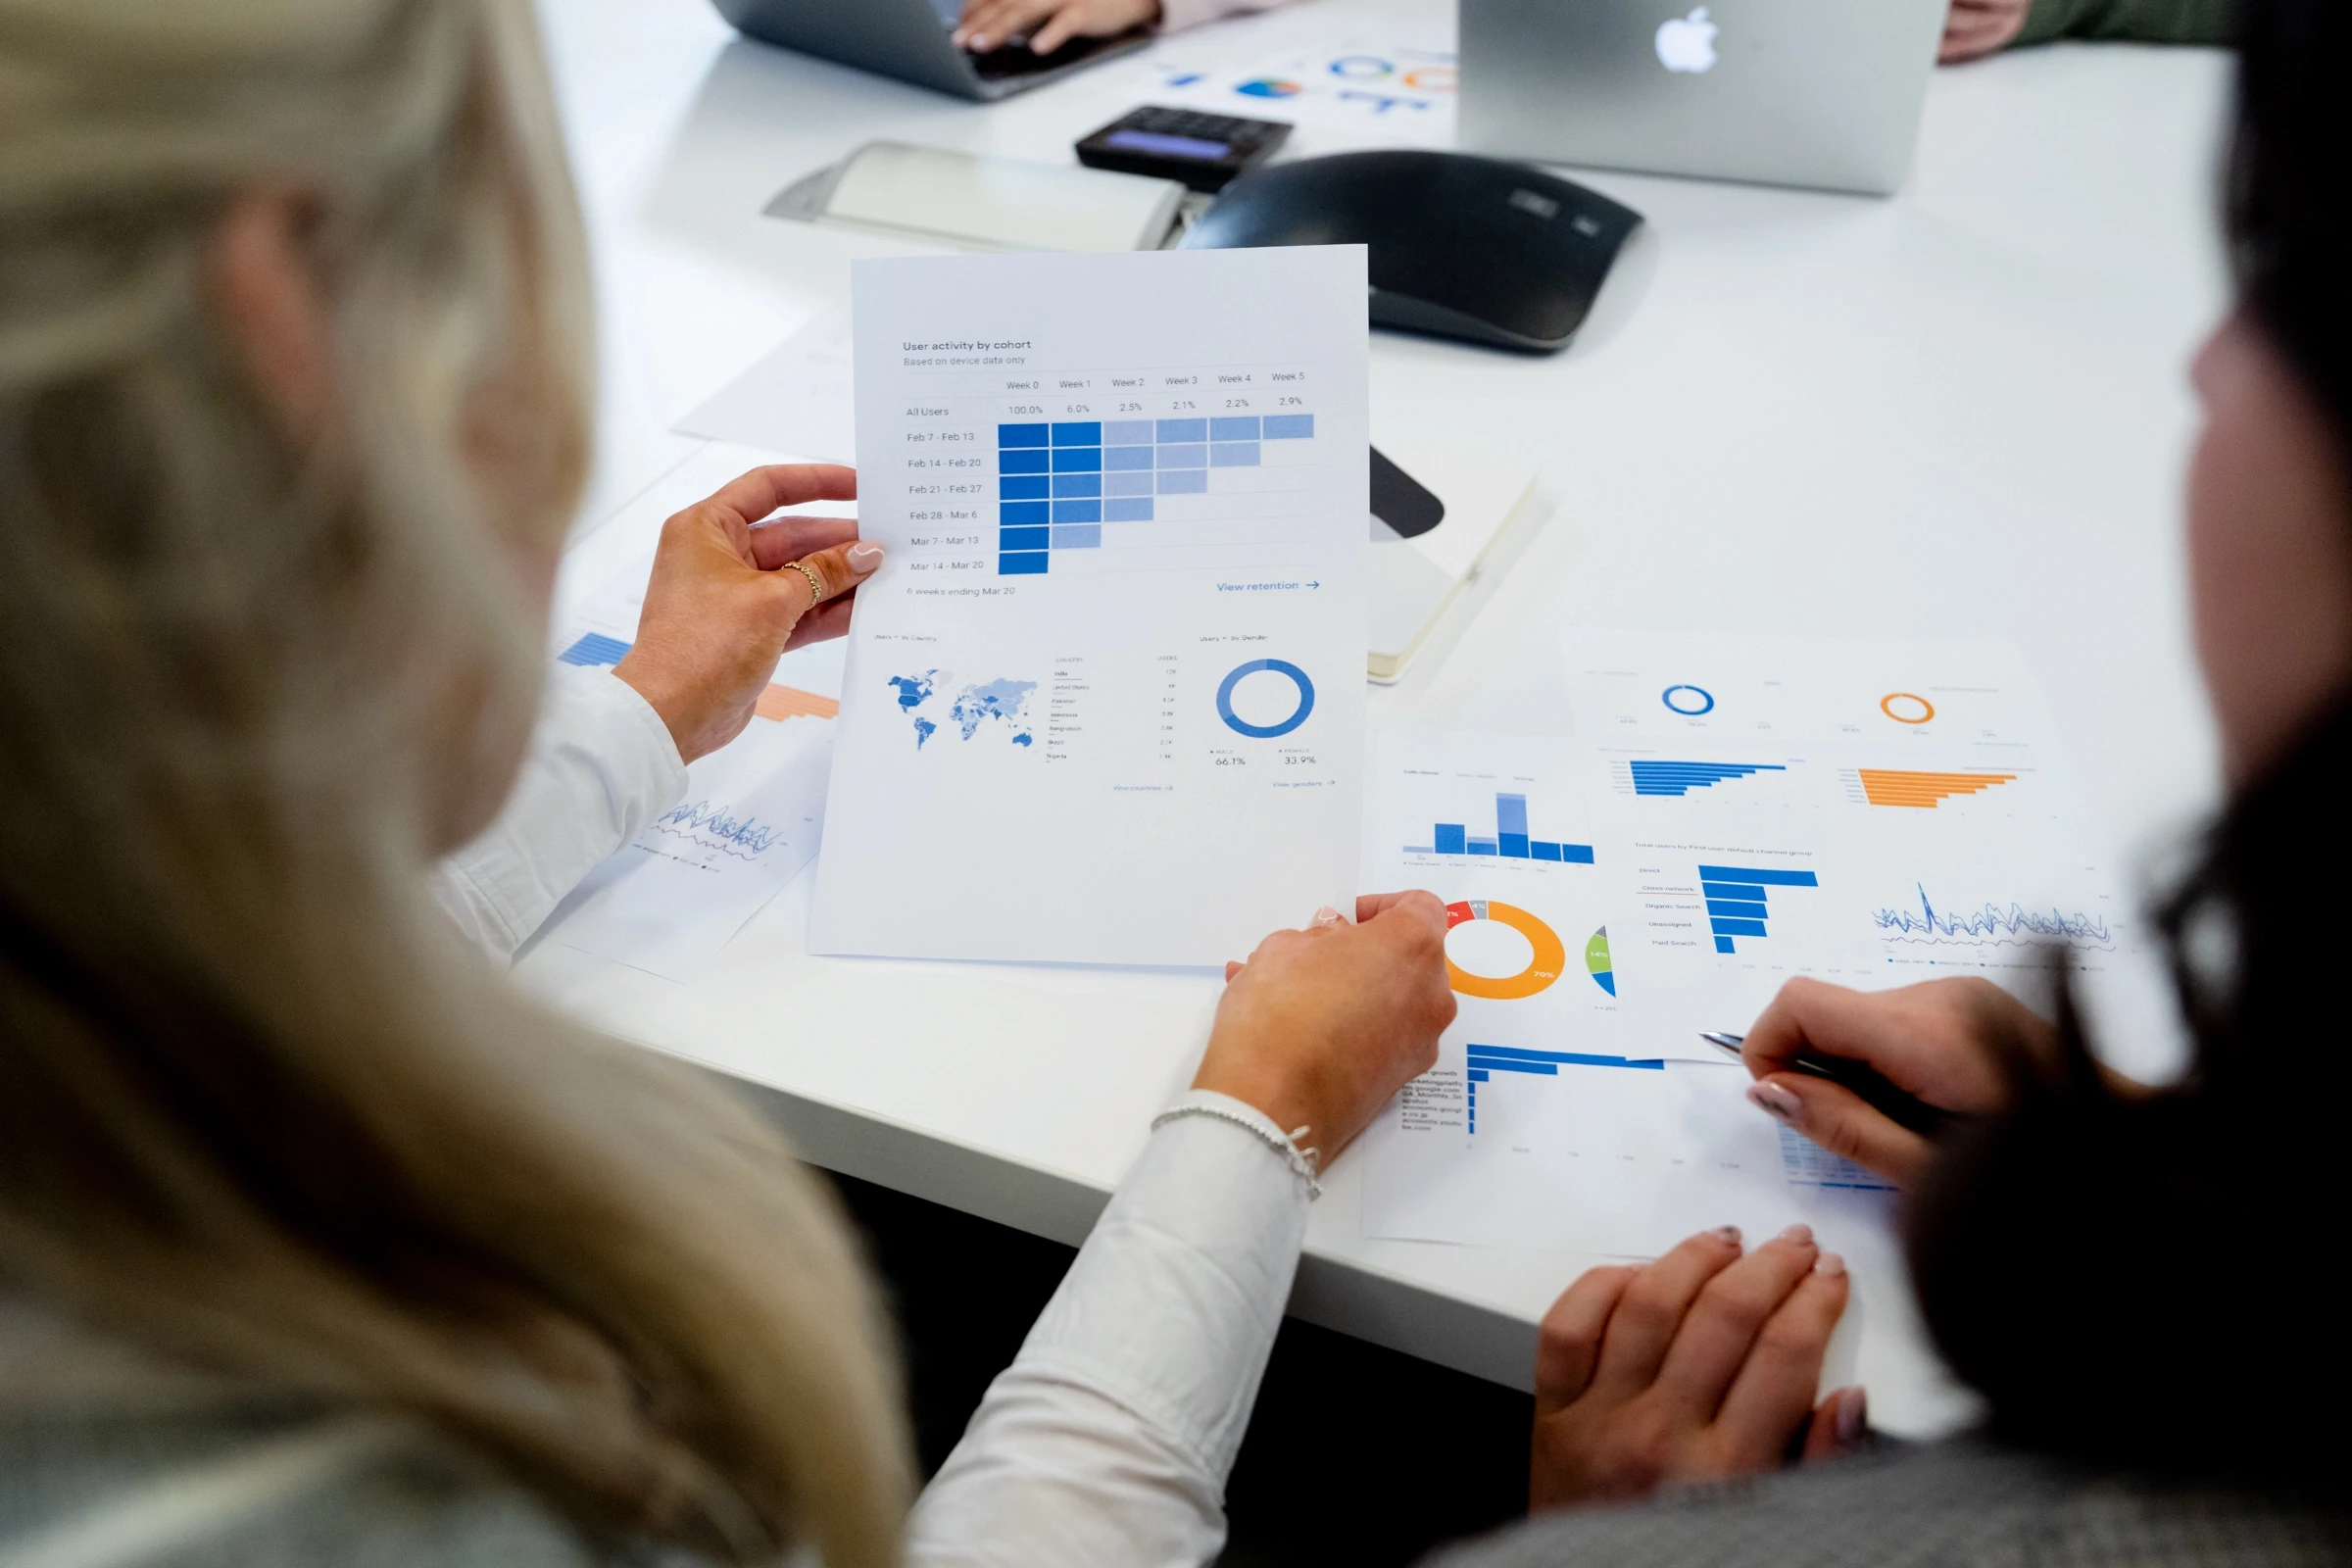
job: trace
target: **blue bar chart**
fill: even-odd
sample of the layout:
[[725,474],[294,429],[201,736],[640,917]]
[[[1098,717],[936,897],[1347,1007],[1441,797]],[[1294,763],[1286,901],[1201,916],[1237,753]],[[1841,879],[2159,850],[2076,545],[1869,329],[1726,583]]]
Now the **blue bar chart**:
[[1765,772],[1786,772],[1787,764],[1735,763],[1639,759],[1627,762],[1635,795],[1683,798],[1692,789],[1701,789]]
[[1477,1131],[1478,1084],[1491,1082],[1494,1073],[1557,1077],[1562,1066],[1664,1071],[1663,1058],[1634,1059],[1618,1055],[1528,1050],[1467,1043],[1466,1048],[1467,1129],[1473,1135]]
[[1420,855],[1478,856],[1567,863],[1592,864],[1595,860],[1592,846],[1531,837],[1526,794],[1497,792],[1494,798],[1495,829],[1491,835],[1472,835],[1466,823],[1435,822],[1429,845],[1405,845],[1403,853]]
[[615,665],[630,650],[631,644],[604,634],[590,632],[583,634],[557,656],[559,662],[585,667]]
[[1117,548],[1124,542],[1118,525],[1205,518],[1216,510],[1196,504],[1170,507],[1167,498],[1211,496],[1240,488],[1217,475],[1294,463],[1316,434],[1312,413],[1228,416],[1017,422],[997,424],[998,575],[1046,575],[1056,553]]
[[1716,951],[1720,954],[1736,953],[1735,939],[1767,937],[1768,893],[1771,888],[1818,888],[1817,875],[1810,871],[1702,864],[1698,868]]

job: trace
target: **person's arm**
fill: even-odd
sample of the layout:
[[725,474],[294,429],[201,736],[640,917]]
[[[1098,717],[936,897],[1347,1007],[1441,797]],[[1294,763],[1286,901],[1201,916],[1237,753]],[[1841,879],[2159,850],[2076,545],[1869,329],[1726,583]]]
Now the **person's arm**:
[[438,903],[466,935],[502,961],[509,959],[591,869],[675,802],[684,788],[685,766],[740,735],[784,651],[845,632],[856,587],[883,559],[879,545],[858,542],[853,519],[791,515],[764,522],[777,509],[809,501],[855,498],[854,471],[835,466],[773,466],[754,470],[665,520],[633,645],[612,672],[557,669],[539,724],[509,800],[490,828],[442,863],[433,886]]
[[1289,0],[1161,0],[1161,28],[1163,32],[1179,30],[1229,17],[1267,11],[1289,2]]
[[2230,0],[2034,0],[2011,47],[2024,46],[2067,37],[2092,39],[2218,45],[2232,42],[2234,7]]
[[[1308,1185],[1262,1137],[1222,1119],[1193,1114],[1159,1126],[1115,1195],[1011,1366],[994,1381],[961,1441],[920,1499],[910,1521],[905,1557],[907,1568],[1045,1568],[1114,1563],[1138,1568],[1213,1563],[1224,1543],[1223,1492],[1279,1327],[1305,1231]],[[1237,1100],[1197,1097],[1280,1137],[1270,1120]]]
[[915,1507],[904,1558],[909,1568],[1182,1568],[1213,1562],[1225,1539],[1222,1493],[1282,1316],[1304,1233],[1312,1157],[1344,1149],[1402,1083],[1434,1063],[1437,1038],[1454,1011],[1443,962],[1444,907],[1429,894],[1360,901],[1355,926],[1326,910],[1307,931],[1276,933],[1243,965],[1234,965],[1194,1091],[1160,1121],[1012,1365],[994,1382],[964,1437]]
[[2233,0],[1951,0],[1938,57],[1946,65],[1978,59],[2008,48],[2051,41],[2062,37],[2194,44],[2228,44],[2233,37]]
[[1229,16],[1266,11],[1289,0],[965,0],[952,37],[956,46],[981,54],[1024,38],[1038,54],[1049,54],[1073,38],[1114,36],[1135,27],[1155,25],[1162,32],[1179,30]]
[[685,785],[685,765],[666,724],[642,695],[608,671],[559,668],[551,680],[530,747],[508,802],[489,829],[440,864],[433,884],[436,901],[468,940],[504,963],[586,874],[677,801]]

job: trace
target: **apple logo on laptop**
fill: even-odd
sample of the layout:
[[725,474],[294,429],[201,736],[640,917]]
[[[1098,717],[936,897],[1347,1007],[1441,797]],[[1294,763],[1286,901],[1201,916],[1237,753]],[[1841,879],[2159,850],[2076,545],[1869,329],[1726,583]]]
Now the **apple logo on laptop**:
[[1701,74],[1711,70],[1717,59],[1714,42],[1719,27],[1709,19],[1708,7],[1698,6],[1686,17],[1668,19],[1657,28],[1654,41],[1657,57],[1666,70],[1672,73]]

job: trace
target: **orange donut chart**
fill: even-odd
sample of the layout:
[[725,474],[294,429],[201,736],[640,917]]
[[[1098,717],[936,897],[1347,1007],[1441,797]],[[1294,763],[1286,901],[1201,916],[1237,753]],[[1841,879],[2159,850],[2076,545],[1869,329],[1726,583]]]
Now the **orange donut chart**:
[[[1923,697],[1907,692],[1893,692],[1883,697],[1879,706],[1886,716],[1899,723],[1914,725],[1927,723],[1936,716],[1935,706]],[[1904,713],[1896,711],[1894,706],[1898,702],[1917,705],[1919,711],[1916,716],[1908,716]]]
[[1524,910],[1500,902],[1474,900],[1449,904],[1446,908],[1448,929],[1473,920],[1491,919],[1516,930],[1529,941],[1534,951],[1529,965],[1516,975],[1498,978],[1475,975],[1446,960],[1450,987],[1455,993],[1490,1000],[1521,1000],[1539,994],[1553,984],[1563,971],[1567,955],[1561,939],[1543,920]]

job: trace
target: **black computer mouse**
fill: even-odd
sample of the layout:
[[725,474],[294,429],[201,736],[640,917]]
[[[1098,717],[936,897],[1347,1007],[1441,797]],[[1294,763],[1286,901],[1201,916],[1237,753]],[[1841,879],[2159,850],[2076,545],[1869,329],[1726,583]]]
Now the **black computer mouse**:
[[1350,243],[1368,245],[1372,323],[1530,351],[1557,351],[1583,322],[1624,241],[1642,220],[1641,215],[1597,193],[1526,165],[1461,154],[1402,150],[1353,153],[1278,164],[1244,175],[1228,186],[1180,243],[1194,249]]

